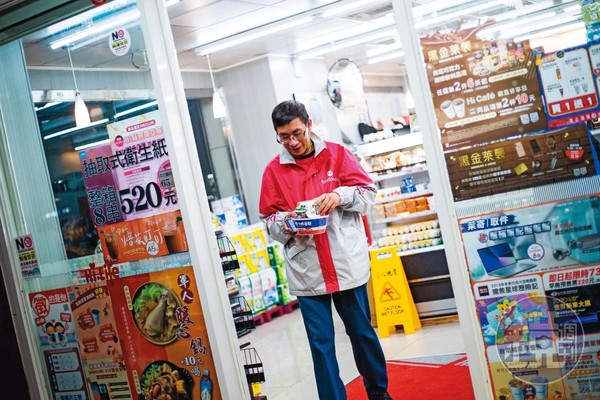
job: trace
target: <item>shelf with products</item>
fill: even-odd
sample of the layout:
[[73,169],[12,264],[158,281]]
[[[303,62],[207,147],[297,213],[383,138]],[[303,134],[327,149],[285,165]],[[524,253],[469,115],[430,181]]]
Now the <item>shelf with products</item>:
[[373,240],[372,248],[395,246],[409,280],[409,284],[420,318],[448,314],[448,310],[454,310],[454,301],[440,228],[423,147],[421,132],[406,135],[357,146],[356,153],[365,169],[369,172],[378,189],[370,220]]

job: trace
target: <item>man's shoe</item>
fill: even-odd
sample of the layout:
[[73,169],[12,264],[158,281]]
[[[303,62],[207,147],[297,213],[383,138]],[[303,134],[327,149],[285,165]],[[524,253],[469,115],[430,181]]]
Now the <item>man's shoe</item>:
[[385,392],[386,393],[378,394],[369,394],[368,397],[369,400],[393,400],[389,393]]

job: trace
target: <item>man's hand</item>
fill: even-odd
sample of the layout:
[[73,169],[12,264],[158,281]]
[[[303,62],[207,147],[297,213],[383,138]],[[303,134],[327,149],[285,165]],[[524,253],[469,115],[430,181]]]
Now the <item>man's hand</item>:
[[340,204],[341,200],[340,196],[334,192],[330,192],[332,193],[327,193],[317,197],[314,201],[318,206],[317,212],[322,216],[328,215]]
[[[284,231],[290,235],[294,236],[296,235],[289,227],[285,221],[284,224]],[[285,220],[291,219],[294,218],[298,218],[298,215],[294,212],[290,212],[285,216]]]

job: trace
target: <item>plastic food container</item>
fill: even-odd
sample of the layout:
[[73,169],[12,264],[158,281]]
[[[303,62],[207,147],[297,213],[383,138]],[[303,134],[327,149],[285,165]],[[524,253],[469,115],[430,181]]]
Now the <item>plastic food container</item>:
[[328,216],[319,216],[321,217],[309,218],[294,218],[286,220],[286,223],[291,230],[297,235],[315,235],[324,233],[326,231]]

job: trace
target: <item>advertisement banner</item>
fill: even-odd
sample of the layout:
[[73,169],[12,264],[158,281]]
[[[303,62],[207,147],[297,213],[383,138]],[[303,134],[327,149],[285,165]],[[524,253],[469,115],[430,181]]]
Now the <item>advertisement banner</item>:
[[188,245],[180,210],[135,220],[123,222],[106,226],[100,229],[98,233],[101,243],[106,263],[110,265],[112,264],[140,260],[188,251]]
[[587,44],[581,46],[542,55],[539,61],[539,74],[545,99],[549,127],[554,128],[598,118],[600,114],[600,104],[597,84],[600,77],[600,44]]
[[86,388],[83,369],[80,354],[78,348],[78,341],[74,328],[74,320],[70,308],[67,290],[63,288],[38,292],[29,293],[29,302],[37,331],[38,343],[42,352],[50,389],[54,400],[90,399]]
[[142,400],[158,399],[161,395],[176,392],[181,400],[200,399],[200,381],[212,380],[212,397],[205,397],[217,400],[221,399],[214,362],[192,267],[184,267],[169,270],[137,275],[109,281],[108,284],[118,326],[124,333],[122,342],[130,381],[135,392],[139,393]]
[[79,155],[85,188],[87,193],[90,210],[94,225],[97,229],[105,225],[123,221],[123,216],[121,211],[118,186],[115,177],[110,161],[113,154],[111,146],[108,144],[80,151]]
[[452,190],[455,201],[463,200],[534,187],[551,183],[581,178],[596,174],[595,162],[596,158],[591,137],[588,133],[585,123],[536,135],[508,140],[498,143],[446,154],[446,162]]
[[528,41],[518,42],[511,40],[481,40],[476,35],[477,31],[488,25],[488,23],[474,28],[456,31],[446,35],[436,33],[420,38],[422,46],[438,124],[445,151],[450,151],[463,147],[492,142],[511,136],[537,131],[544,130],[547,126],[535,65],[533,52]]
[[459,220],[464,248],[471,278],[473,282],[553,270],[565,267],[600,263],[600,197],[595,195],[551,203],[466,218]]
[[124,219],[128,221],[170,211],[178,210],[179,206],[162,126],[158,110],[106,125],[111,142],[113,157],[116,161],[118,167],[113,169],[116,174],[121,210],[124,215]]

